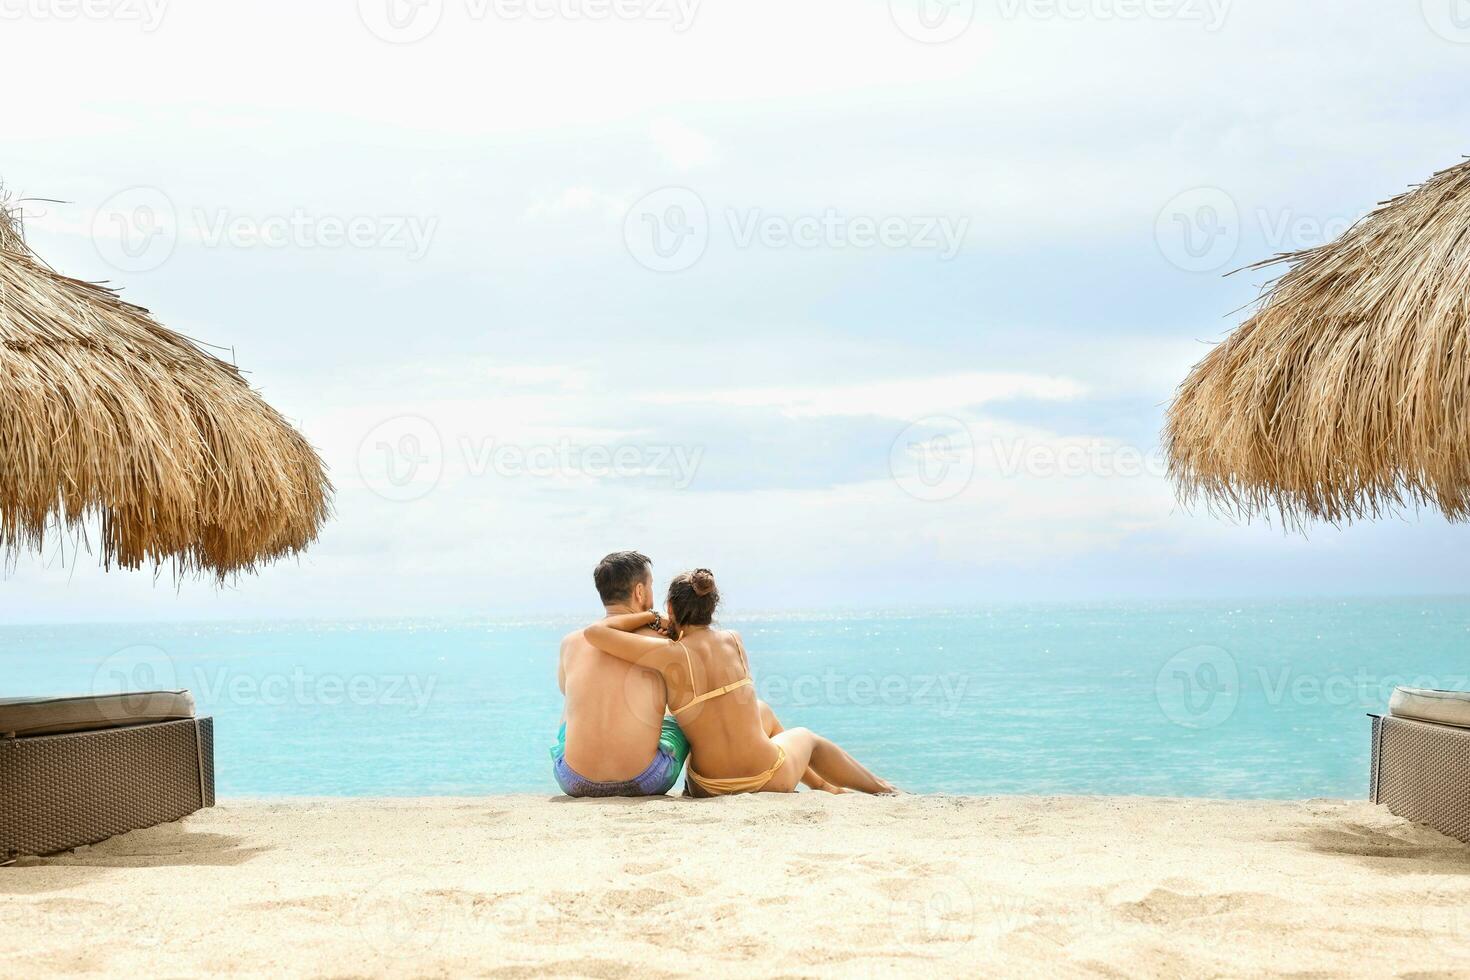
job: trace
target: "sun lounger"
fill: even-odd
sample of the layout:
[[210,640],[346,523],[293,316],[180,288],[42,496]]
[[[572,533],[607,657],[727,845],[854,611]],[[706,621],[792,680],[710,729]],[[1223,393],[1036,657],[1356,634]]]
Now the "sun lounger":
[[1388,807],[1391,813],[1428,826],[1461,841],[1470,842],[1470,693],[1429,691],[1401,688],[1394,692],[1388,716],[1372,715],[1372,738],[1370,800]]
[[93,843],[124,832],[175,820],[214,803],[212,718],[195,718],[193,698],[186,690],[70,698],[0,699],[0,864],[21,856],[50,854]]

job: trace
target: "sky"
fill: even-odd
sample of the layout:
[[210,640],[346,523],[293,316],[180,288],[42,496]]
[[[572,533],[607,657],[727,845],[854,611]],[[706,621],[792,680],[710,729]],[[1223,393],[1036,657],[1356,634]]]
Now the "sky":
[[193,0],[0,0],[10,78],[28,79],[24,98],[8,102],[0,180],[24,209],[29,244],[58,270],[116,286],[171,327],[218,349],[319,448],[337,488],[334,519],[309,553],[220,587],[147,572],[110,572],[65,536],[8,563],[0,621],[391,616],[595,609],[589,571],[604,552],[635,547],[653,556],[659,581],[688,566],[713,567],[732,611],[1066,600],[1460,593],[1470,533],[1426,512],[1349,528],[1245,525],[1176,501],[1157,448],[1164,409],[1188,369],[1235,326],[1270,274],[1232,270],[1331,239],[1378,202],[1463,159],[1470,15],[1459,0],[1364,5],[1256,0],[337,0],[226,5]]

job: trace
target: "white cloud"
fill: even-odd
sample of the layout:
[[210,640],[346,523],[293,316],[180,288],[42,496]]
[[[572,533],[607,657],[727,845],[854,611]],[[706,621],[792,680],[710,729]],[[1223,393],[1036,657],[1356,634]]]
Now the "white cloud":
[[[6,178],[14,190],[77,202],[44,209],[27,227],[41,254],[68,275],[119,280],[96,248],[93,210],[123,188],[162,188],[184,214],[402,214],[438,219],[433,246],[418,264],[380,253],[205,248],[187,235],[167,266],[120,283],[177,329],[238,350],[241,366],[325,453],[341,491],[337,518],[315,550],[224,593],[166,584],[25,560],[5,587],[11,604],[40,616],[379,612],[562,604],[566,581],[584,581],[587,556],[635,542],[668,559],[717,563],[771,604],[798,604],[812,583],[856,574],[923,577],[932,564],[973,573],[1116,554],[1120,568],[1174,587],[1156,556],[1296,561],[1276,578],[1357,573],[1366,589],[1408,549],[1384,526],[1370,553],[1294,539],[1181,514],[1158,475],[1045,475],[999,463],[1018,446],[1046,462],[1128,450],[1098,405],[1162,405],[1187,369],[1229,328],[1242,285],[1171,269],[1153,236],[1160,207],[1182,189],[1218,185],[1235,198],[1247,223],[1352,214],[1458,157],[1468,112],[1453,86],[1465,52],[1428,29],[1417,3],[1365,5],[1348,17],[1326,0],[1235,0],[1219,32],[1185,22],[1009,17],[987,3],[966,35],[940,47],[915,43],[894,26],[886,0],[761,0],[701,5],[686,32],[655,22],[479,21],[450,1],[441,29],[417,44],[387,45],[366,31],[355,4],[260,0],[249,5],[173,4],[152,33],[122,22],[6,22],[10,76],[47,80],[7,106]],[[790,485],[690,491],[569,472],[511,478],[469,465],[483,441],[539,446],[649,442],[662,414],[725,428],[725,453],[771,450],[773,429],[865,438],[860,453],[885,453],[886,430],[932,414],[962,419],[974,437],[974,479],[955,498],[932,504],[909,497],[878,461]],[[716,217],[733,208],[789,217],[822,213],[966,216],[975,232],[952,265],[915,261],[911,254],[804,254],[713,248],[685,275],[657,277],[629,258],[621,224],[631,201],[670,184],[694,187]],[[377,496],[357,468],[362,442],[382,423],[408,415],[432,420],[443,441],[443,478],[425,499],[399,504]],[[1026,426],[995,418],[1004,415],[1066,420]],[[231,70],[268,56],[270,71]]]
[[715,147],[713,141],[703,133],[669,118],[658,118],[650,126],[650,135],[670,166],[680,173],[708,163],[715,158]]
[[631,198],[625,195],[615,195],[591,187],[578,186],[566,188],[551,198],[537,198],[526,208],[526,216],[533,219],[555,219],[589,212],[608,220],[621,220],[626,214]]

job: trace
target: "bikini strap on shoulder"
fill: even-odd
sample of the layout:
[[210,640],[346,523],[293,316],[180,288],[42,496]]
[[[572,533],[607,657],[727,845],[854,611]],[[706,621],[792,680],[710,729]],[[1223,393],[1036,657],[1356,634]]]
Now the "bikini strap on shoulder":
[[680,647],[684,654],[688,671],[689,682],[691,693],[696,693],[696,683],[690,655],[688,650],[682,640],[674,641]]

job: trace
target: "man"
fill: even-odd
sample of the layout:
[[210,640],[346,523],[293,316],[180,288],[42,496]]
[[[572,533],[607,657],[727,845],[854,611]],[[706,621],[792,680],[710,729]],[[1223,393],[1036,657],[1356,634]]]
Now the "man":
[[[663,680],[655,671],[637,667],[601,652],[586,642],[580,629],[562,639],[558,677],[565,700],[564,719],[557,745],[552,751],[554,775],[563,792],[574,797],[663,795],[676,784],[689,750],[687,739],[674,721],[665,717],[667,694]],[[608,555],[594,569],[594,582],[608,615],[647,611],[654,607],[651,560],[635,550]]]
[[[673,719],[665,717],[668,690],[657,671],[637,667],[590,646],[579,629],[562,638],[557,681],[565,698],[564,717],[556,746],[551,750],[556,781],[566,795],[578,797],[665,795],[676,783],[689,753],[689,742]],[[593,579],[608,616],[654,609],[651,560],[637,551],[610,553],[595,567]],[[768,736],[784,730],[768,704],[761,700],[758,707]],[[801,781],[809,787],[835,793],[842,791],[809,768]],[[651,636],[664,635],[648,627],[638,632]]]

